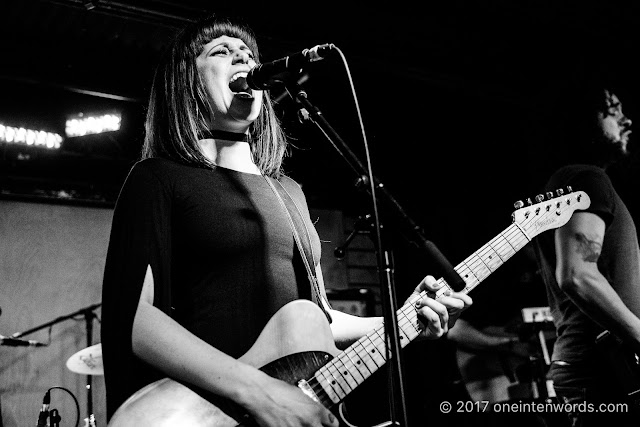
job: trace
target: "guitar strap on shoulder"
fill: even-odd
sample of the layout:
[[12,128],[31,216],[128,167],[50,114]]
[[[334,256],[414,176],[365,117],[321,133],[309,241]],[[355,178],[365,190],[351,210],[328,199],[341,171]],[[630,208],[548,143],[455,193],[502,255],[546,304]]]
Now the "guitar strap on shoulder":
[[[293,236],[304,264],[311,287],[313,293],[319,306],[325,315],[330,324],[333,319],[327,310],[331,307],[321,291],[315,271],[313,253],[310,236],[304,221],[304,217],[294,200],[288,192],[280,182],[276,180],[278,187],[273,184],[272,180],[265,176],[265,179],[271,188],[286,214],[291,227]],[[298,230],[299,225],[297,226],[287,205],[283,199],[283,195],[290,200],[291,204],[295,208],[302,223],[302,228],[306,237],[304,241],[305,245],[300,237]]]

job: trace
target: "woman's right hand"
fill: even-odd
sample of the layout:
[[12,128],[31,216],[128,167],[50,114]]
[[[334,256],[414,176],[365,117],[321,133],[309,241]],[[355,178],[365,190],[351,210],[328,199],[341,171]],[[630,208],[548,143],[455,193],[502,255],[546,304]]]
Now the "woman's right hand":
[[339,427],[339,421],[329,410],[306,395],[297,387],[269,376],[265,374],[260,389],[256,390],[249,402],[244,405],[260,426],[267,427]]

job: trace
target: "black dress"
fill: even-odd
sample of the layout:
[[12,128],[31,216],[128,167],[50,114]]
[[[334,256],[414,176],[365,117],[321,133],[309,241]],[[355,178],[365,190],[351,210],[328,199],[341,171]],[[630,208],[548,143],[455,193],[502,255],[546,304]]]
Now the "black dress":
[[[289,221],[283,208],[263,176],[239,172],[219,167],[211,169],[183,165],[164,159],[154,158],[138,162],[132,169],[121,191],[115,209],[104,275],[101,337],[104,361],[108,419],[129,396],[144,386],[165,376],[136,357],[132,350],[132,325],[147,267],[151,265],[154,281],[154,304],[204,341],[233,357],[239,357],[249,349],[271,316],[286,303],[300,298],[313,299],[308,280],[293,238]],[[301,212],[310,236],[315,264],[320,260],[320,240],[310,219],[304,195],[298,184],[286,177],[273,184],[285,188]]]

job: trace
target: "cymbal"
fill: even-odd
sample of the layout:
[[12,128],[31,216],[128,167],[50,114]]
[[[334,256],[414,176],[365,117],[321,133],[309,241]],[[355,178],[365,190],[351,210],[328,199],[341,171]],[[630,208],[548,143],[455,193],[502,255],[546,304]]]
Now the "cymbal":
[[104,371],[102,357],[102,350],[101,343],[99,343],[78,351],[67,360],[66,365],[69,370],[76,373],[88,375],[104,375]]

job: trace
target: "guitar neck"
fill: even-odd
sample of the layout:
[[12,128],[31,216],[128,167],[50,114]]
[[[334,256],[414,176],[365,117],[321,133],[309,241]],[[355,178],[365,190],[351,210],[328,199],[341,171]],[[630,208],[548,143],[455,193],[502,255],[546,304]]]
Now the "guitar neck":
[[[317,371],[314,376],[315,379],[331,401],[336,404],[343,400],[347,395],[388,361],[384,324],[382,324],[357,341]],[[455,267],[454,269],[465,282],[465,287],[461,292],[468,293],[522,248],[531,240],[521,227],[514,223]],[[421,298],[428,297],[425,290],[420,295],[416,295],[397,311],[400,344],[402,349],[421,334],[422,330],[414,304]],[[442,278],[437,281],[443,286],[436,292],[435,299],[439,299],[452,289]]]

